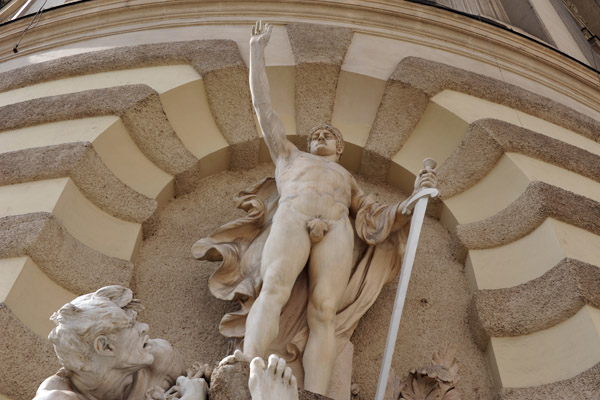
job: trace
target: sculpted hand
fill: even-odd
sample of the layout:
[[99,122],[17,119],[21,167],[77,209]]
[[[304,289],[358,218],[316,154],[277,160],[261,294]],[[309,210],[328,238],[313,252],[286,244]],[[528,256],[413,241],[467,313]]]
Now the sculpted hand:
[[434,169],[421,169],[417,175],[417,179],[415,180],[415,184],[414,186],[415,190],[423,188],[435,188],[437,185],[437,175]]
[[178,391],[179,398],[189,400],[205,400],[208,391],[208,387],[206,381],[201,378],[189,378],[184,376],[180,376],[177,380],[176,384]]
[[272,25],[267,23],[263,25],[262,20],[258,20],[255,25],[252,29],[252,36],[250,42],[251,47],[260,47],[264,49],[269,42],[272,31]]

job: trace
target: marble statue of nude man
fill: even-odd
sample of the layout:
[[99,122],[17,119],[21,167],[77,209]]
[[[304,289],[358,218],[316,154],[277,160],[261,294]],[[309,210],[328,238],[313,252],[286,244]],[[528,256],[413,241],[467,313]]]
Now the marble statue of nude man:
[[[247,361],[256,356],[265,357],[271,343],[278,335],[280,312],[288,299],[296,279],[308,263],[309,299],[307,314],[309,334],[302,361],[305,374],[304,389],[320,394],[326,394],[336,357],[335,316],[351,274],[354,233],[348,214],[358,212],[365,196],[350,173],[337,163],[343,151],[344,141],[337,129],[327,124],[323,124],[313,129],[309,136],[309,153],[301,151],[287,139],[284,126],[272,107],[265,66],[264,51],[270,39],[272,27],[259,21],[253,29],[250,45],[250,86],[253,104],[275,168],[275,178],[280,196],[278,208],[273,218],[271,230],[263,249],[261,266],[262,288],[248,315],[243,350],[233,355],[234,359]],[[436,185],[436,177],[433,171],[421,171],[414,187],[431,187]],[[398,211],[394,221],[394,231],[404,226],[411,219]]]
[[[208,386],[203,377],[209,366],[190,369],[185,377],[183,357],[164,339],[150,339],[148,335],[148,325],[136,321],[137,315],[143,308],[139,300],[134,299],[131,289],[116,285],[102,288],[92,293],[81,296],[64,305],[51,318],[57,325],[49,336],[62,367],[56,374],[48,378],[39,386],[34,400],[130,400],[152,399],[207,400]],[[271,354],[266,365],[264,359],[256,357],[250,365],[249,384],[252,400],[298,400],[296,379],[283,359]]]

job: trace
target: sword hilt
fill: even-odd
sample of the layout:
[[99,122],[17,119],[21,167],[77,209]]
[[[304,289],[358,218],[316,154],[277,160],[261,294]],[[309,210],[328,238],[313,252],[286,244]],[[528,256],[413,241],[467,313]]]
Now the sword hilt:
[[435,160],[431,158],[427,158],[423,160],[423,165],[425,170],[432,170],[436,168],[437,164]]

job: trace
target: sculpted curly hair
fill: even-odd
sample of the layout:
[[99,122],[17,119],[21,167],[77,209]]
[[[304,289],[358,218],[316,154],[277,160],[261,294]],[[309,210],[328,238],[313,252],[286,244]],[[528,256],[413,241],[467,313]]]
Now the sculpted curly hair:
[[324,129],[328,131],[334,135],[336,142],[336,152],[341,156],[344,150],[345,143],[342,135],[340,131],[335,127],[327,123],[323,123],[316,126],[311,129],[308,135],[308,150],[310,153],[310,145],[313,135],[318,131]]
[[60,362],[66,370],[77,371],[90,371],[94,368],[88,363],[92,351],[95,338],[101,335],[106,335],[112,341],[117,332],[134,324],[137,314],[144,309],[139,300],[133,299],[133,295],[130,289],[120,286],[109,286],[100,289],[94,293],[83,295],[66,304],[53,314],[50,319],[57,325],[47,337],[54,346],[55,352]]

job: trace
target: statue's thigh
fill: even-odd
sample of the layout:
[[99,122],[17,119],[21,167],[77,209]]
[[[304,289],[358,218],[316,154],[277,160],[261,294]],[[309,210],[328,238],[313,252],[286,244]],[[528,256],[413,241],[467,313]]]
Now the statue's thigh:
[[349,221],[342,220],[332,226],[319,243],[314,244],[310,254],[309,275],[309,280],[310,292],[314,295],[318,297],[322,296],[335,299],[336,305],[340,302],[343,296],[352,268],[352,258],[354,242],[354,235]]
[[294,216],[278,216],[281,218],[274,218],[270,233],[265,243],[262,256],[261,267],[261,272],[264,283],[269,284],[269,283],[286,285],[292,285],[306,264],[310,251],[310,241],[305,222],[299,218],[294,218]]

